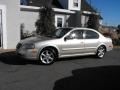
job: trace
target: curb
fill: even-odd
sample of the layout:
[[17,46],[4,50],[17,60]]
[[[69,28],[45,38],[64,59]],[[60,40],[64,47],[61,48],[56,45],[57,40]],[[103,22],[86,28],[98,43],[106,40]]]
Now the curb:
[[12,52],[15,52],[17,50],[15,49],[0,49],[0,53]]

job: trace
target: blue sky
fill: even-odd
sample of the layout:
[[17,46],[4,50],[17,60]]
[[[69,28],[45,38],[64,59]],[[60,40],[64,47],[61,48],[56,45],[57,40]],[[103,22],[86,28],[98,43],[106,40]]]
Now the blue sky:
[[[101,14],[103,18],[103,24],[109,25],[116,26],[119,24],[120,24],[120,0],[91,0],[91,4],[93,7],[97,8],[97,9]],[[88,0],[89,1],[90,3],[90,0]]]

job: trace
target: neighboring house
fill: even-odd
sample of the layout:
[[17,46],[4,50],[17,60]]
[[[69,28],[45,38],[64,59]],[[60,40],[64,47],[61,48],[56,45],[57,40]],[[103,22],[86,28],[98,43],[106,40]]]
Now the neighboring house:
[[[39,9],[44,6],[48,6],[52,7],[55,13],[55,26],[58,27],[87,27],[86,23],[87,23],[88,20],[90,15],[92,14],[96,15],[100,17],[100,16],[97,12],[91,5],[86,2],[86,0],[10,0],[0,0],[0,40],[0,47],[4,49],[14,49],[16,45],[20,40],[20,28],[22,24],[24,27],[24,32],[30,32],[30,33],[36,30],[35,23],[37,20],[39,16]],[[102,18],[98,18],[101,20],[102,20]]]

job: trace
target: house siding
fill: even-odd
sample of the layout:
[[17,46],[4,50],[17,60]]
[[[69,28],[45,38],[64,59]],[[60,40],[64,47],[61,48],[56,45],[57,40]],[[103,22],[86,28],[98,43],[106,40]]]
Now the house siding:
[[31,33],[33,33],[31,32],[36,30],[35,23],[37,21],[39,14],[39,12],[29,11],[22,11],[24,10],[20,11],[20,16],[21,20],[20,18],[20,24],[23,24],[24,26],[23,30],[24,28],[24,33],[28,32]]
[[10,0],[12,1],[6,0],[0,0],[0,5],[4,5],[6,8],[6,13],[7,11],[6,16],[6,23],[7,21],[6,26],[6,31],[8,32],[5,33],[7,37],[6,44],[6,46],[2,48],[7,49],[15,49],[16,45],[20,40],[20,29],[19,31],[20,27],[20,21],[19,23],[20,19],[20,16],[19,18],[20,14],[20,9],[19,4],[20,6],[20,1],[18,0]]
[[89,19],[89,16],[81,15],[81,26],[83,27],[87,27],[87,23]]
[[[28,32],[31,33],[36,30],[35,23],[39,17],[39,12],[35,10],[25,10],[21,9],[20,14],[20,24],[23,24],[24,26],[23,30],[24,28],[24,33]],[[68,22],[69,16],[71,16],[66,14],[60,13],[55,12],[55,17],[58,16],[62,16],[64,18],[64,22],[63,27],[68,27],[69,23],[70,23],[72,22]],[[55,20],[55,24],[56,26],[56,22]],[[32,17],[32,18],[31,19],[31,17]]]
[[74,14],[69,16],[71,17],[68,18],[68,26],[71,27],[81,27],[81,12],[79,11]]

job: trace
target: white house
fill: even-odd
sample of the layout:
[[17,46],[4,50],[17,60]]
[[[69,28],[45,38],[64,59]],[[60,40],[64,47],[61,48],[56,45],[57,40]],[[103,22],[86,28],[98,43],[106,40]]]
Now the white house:
[[[93,12],[96,13],[96,11],[91,7],[90,6],[85,0],[0,0],[0,47],[4,49],[15,49],[16,45],[20,40],[20,31],[21,25],[24,25],[24,32],[31,32],[36,30],[35,23],[38,18],[39,13],[38,12],[41,7],[45,5],[51,5],[55,13],[55,26],[58,27],[84,27],[88,19],[88,15],[92,13],[89,12]],[[90,9],[83,8],[86,7]]]

